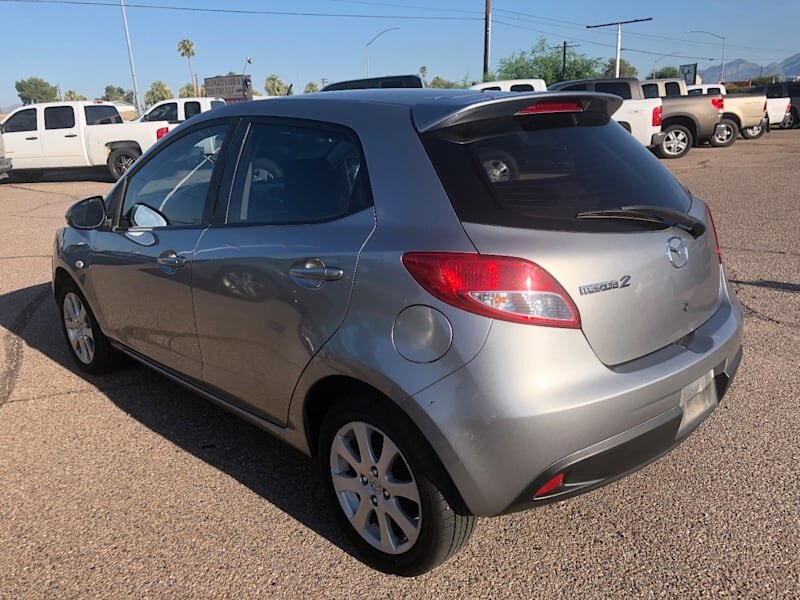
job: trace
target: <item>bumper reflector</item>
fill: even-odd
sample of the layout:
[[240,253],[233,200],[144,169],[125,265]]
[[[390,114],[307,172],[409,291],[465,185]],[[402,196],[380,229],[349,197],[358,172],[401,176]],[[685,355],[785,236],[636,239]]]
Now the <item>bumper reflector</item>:
[[563,486],[564,480],[564,474],[563,472],[556,475],[549,480],[536,491],[533,498],[537,498],[547,494],[554,491]]

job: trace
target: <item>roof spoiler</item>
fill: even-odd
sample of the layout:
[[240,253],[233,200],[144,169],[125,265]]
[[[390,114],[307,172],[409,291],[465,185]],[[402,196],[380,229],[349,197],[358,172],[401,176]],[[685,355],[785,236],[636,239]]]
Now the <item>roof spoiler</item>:
[[562,110],[530,110],[537,105],[554,104],[577,103],[583,109],[579,112],[595,112],[610,116],[614,114],[622,104],[622,98],[613,94],[590,92],[543,92],[541,93],[513,93],[457,107],[453,112],[443,114],[442,106],[433,104],[419,105],[414,108],[413,115],[418,131],[422,133],[433,131],[471,122],[513,116],[518,113],[523,114],[554,112],[566,112]]

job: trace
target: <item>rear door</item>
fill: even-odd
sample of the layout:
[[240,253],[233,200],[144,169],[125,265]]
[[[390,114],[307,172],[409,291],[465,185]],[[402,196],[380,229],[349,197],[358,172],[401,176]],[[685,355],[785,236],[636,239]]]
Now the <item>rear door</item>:
[[39,127],[39,115],[35,106],[25,109],[19,110],[10,116],[3,124],[3,137],[5,156],[12,160],[13,169],[43,168],[43,155]]
[[[514,114],[515,106],[508,115],[430,132],[424,136],[425,144],[460,219],[479,252],[526,258],[546,269],[566,289],[579,309],[583,332],[599,359],[610,366],[623,363],[660,349],[690,333],[712,315],[719,303],[720,271],[715,242],[704,204],[692,197],[655,158],[618,127],[609,124],[608,116],[583,112]],[[580,213],[618,208],[631,205],[649,205],[691,214],[708,226],[705,232],[697,238],[681,227],[616,218],[579,218]],[[505,177],[498,178],[480,168],[493,153],[511,164]]]
[[225,179],[231,181],[230,201],[217,215],[218,222],[206,232],[197,248],[193,273],[194,312],[203,359],[203,381],[236,403],[275,422],[285,424],[293,390],[305,366],[345,319],[359,253],[375,224],[365,164],[358,139],[352,131],[343,128],[299,121],[254,121],[246,133],[241,158]]
[[44,127],[41,138],[44,157],[49,167],[73,167],[85,165],[82,143],[80,136],[79,126],[74,107],[69,105],[49,106],[44,108]]

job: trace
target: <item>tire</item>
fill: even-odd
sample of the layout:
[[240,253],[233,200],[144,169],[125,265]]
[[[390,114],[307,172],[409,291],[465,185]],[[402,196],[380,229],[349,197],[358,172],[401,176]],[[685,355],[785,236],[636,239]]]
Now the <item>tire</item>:
[[728,147],[734,143],[739,134],[739,126],[732,120],[724,117],[719,123],[724,126],[723,132],[719,135],[712,135],[709,139],[709,143],[714,147]]
[[748,140],[757,139],[763,136],[766,132],[767,128],[763,126],[759,125],[754,127],[744,128],[740,131],[743,138]]
[[800,119],[798,119],[798,115],[797,110],[793,107],[784,119],[781,125],[781,128],[786,129],[793,129],[797,127],[800,123]]
[[484,171],[491,182],[493,183],[509,181],[513,181],[517,179],[519,175],[519,169],[516,161],[509,153],[499,149],[495,150],[488,149],[483,151],[479,156],[479,160]]
[[445,484],[434,484],[437,461],[426,454],[426,445],[403,414],[374,398],[373,402],[348,400],[333,407],[324,418],[320,435],[319,456],[327,495],[343,529],[358,549],[360,557],[368,564],[384,572],[404,576],[415,576],[431,570],[456,553],[470,538],[477,519],[463,510],[455,511],[440,490]]
[[122,148],[111,151],[107,163],[110,174],[116,182],[132,165],[141,154],[136,148]]
[[686,155],[693,145],[693,137],[689,129],[681,125],[674,124],[668,126],[664,131],[665,135],[664,140],[656,148],[657,153],[661,158],[670,159],[680,158]]
[[71,356],[80,370],[93,374],[101,374],[114,370],[119,364],[120,355],[111,347],[110,343],[101,330],[87,302],[75,283],[71,280],[67,280],[58,287],[56,295],[62,332],[69,348]]

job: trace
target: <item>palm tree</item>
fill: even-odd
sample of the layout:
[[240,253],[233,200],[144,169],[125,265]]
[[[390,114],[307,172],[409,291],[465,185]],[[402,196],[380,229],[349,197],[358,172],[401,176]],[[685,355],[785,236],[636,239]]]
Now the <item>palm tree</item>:
[[[195,54],[194,43],[188,39],[183,39],[178,43],[177,50],[180,56],[187,58],[190,72],[190,81],[193,82],[195,81],[191,63],[191,59]],[[195,85],[195,96],[199,95]]]

